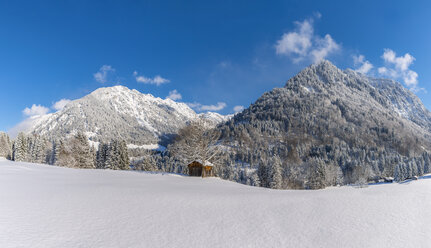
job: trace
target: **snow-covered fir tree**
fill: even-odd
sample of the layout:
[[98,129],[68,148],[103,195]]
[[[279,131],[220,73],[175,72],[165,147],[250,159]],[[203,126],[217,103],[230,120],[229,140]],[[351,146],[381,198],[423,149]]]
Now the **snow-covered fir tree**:
[[26,135],[22,132],[20,132],[17,137],[13,144],[13,160],[16,161],[27,161],[28,154],[28,145]]
[[100,143],[98,148],[96,158],[97,156],[96,163],[96,168],[100,169],[104,169],[107,168],[106,163],[108,155],[109,149],[109,144],[102,142]]
[[128,150],[126,142],[123,139],[122,141],[118,140],[112,140],[109,144],[107,151],[102,150],[101,159],[103,159],[104,154],[102,153],[106,153],[105,162],[104,160],[105,168],[109,169],[120,170],[128,170],[130,167],[130,162],[128,154]]
[[74,136],[68,139],[61,141],[59,146],[58,157],[56,160],[56,164],[60,166],[70,167],[77,168],[95,168],[94,158],[95,154],[93,153],[87,138],[83,133],[79,133]]
[[280,159],[278,156],[274,156],[271,160],[271,162],[268,167],[268,173],[270,182],[269,183],[269,187],[275,189],[281,189],[282,187],[282,164]]
[[2,132],[0,132],[0,157],[9,158],[11,157],[12,153],[12,145],[11,141],[9,137],[6,133]]

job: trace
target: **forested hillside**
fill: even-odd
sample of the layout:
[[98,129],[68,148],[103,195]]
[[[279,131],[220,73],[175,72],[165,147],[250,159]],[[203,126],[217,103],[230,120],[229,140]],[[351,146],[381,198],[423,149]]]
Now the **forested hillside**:
[[275,183],[282,188],[319,188],[331,185],[364,182],[386,176],[394,176],[399,180],[428,172],[430,164],[431,115],[416,96],[396,82],[391,80],[370,78],[350,70],[342,71],[326,60],[318,64],[310,66],[288,81],[284,88],[278,88],[266,93],[247,109],[236,115],[228,122],[217,129],[221,132],[220,142],[227,147],[231,158],[237,168],[241,170],[254,169],[259,175],[261,186],[270,187],[274,184],[274,171],[282,171],[282,181]]

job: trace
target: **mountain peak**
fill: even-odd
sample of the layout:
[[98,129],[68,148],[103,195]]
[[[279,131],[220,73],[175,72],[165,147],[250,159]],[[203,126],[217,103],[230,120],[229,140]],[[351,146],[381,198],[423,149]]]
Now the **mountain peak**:
[[[60,137],[66,137],[77,132],[84,132],[93,142],[101,141],[106,142],[112,139],[120,137],[130,144],[140,145],[155,144],[166,141],[181,128],[191,121],[198,119],[200,116],[184,103],[156,97],[150,94],[144,94],[134,89],[130,89],[125,86],[118,85],[116,86],[99,88],[88,95],[69,103],[67,107],[55,113],[51,114],[41,121],[36,123],[29,131],[37,134],[44,135],[55,138]],[[226,120],[224,116],[212,114],[205,117],[214,125]]]
[[103,87],[99,88],[93,91],[90,95],[98,95],[103,94],[116,93],[125,92],[129,92],[136,91],[128,88],[128,87],[120,85],[115,85],[117,86]]
[[332,74],[337,74],[342,73],[342,70],[341,70],[328,60],[321,60],[321,61],[317,63],[310,66],[316,72],[324,75],[325,74],[331,73]]
[[324,59],[320,60],[320,61],[313,64],[312,63],[312,67],[313,65],[317,67],[324,68],[335,68],[333,67],[337,68],[333,63],[328,60]]
[[289,88],[296,87],[305,87],[312,86],[319,83],[332,83],[342,81],[345,75],[342,70],[338,68],[328,60],[321,60],[319,63],[312,64],[301,71],[295,76],[288,80],[285,86]]
[[369,103],[376,106],[379,105],[382,109],[391,110],[387,113],[397,115],[421,127],[427,132],[431,132],[431,114],[423,105],[419,98],[407,89],[400,83],[390,79],[374,78],[350,69],[341,70],[327,60],[323,60],[318,63],[313,64],[304,69],[286,83],[285,89],[304,94],[306,97],[310,93],[321,93],[321,95],[332,99],[343,99],[347,102],[351,102],[352,106],[356,104],[354,99],[362,99],[361,101]]

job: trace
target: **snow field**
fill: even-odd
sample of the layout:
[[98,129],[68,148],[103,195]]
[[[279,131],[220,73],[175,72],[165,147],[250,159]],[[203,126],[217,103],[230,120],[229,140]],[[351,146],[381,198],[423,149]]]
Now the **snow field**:
[[0,160],[0,247],[290,247],[430,247],[431,225],[431,178],[425,177],[421,180],[398,184],[373,185],[366,188],[343,187],[312,191],[300,190],[275,190],[251,187],[215,178],[195,178],[164,174],[155,174],[124,171],[73,169]]

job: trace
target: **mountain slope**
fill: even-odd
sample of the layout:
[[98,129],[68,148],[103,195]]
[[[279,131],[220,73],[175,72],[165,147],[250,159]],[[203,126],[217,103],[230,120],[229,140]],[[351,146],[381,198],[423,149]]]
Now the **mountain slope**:
[[[185,104],[176,102],[169,99],[156,98],[149,94],[143,94],[135,90],[131,90],[123,86],[113,86],[115,87],[100,88],[88,95],[80,99],[74,101],[66,105],[64,109],[45,118],[43,122],[38,122],[31,128],[30,132],[55,138],[68,136],[79,131],[85,133],[92,141],[107,141],[120,138],[124,139],[130,144],[139,145],[156,144],[167,139],[181,128],[188,122],[201,117]],[[209,119],[208,121],[214,124],[220,120]]]
[[[431,114],[414,94],[403,88],[400,84],[390,80],[370,78],[350,70],[342,71],[326,60],[318,64],[309,66],[288,81],[284,88],[278,88],[266,93],[247,109],[240,113],[220,128],[225,145],[231,147],[231,151],[236,161],[257,168],[261,166],[270,166],[270,159],[275,156],[279,156],[283,162],[283,171],[284,187],[309,187],[316,176],[323,177],[319,187],[341,183],[355,182],[362,177],[368,179],[378,176],[394,176],[398,165],[403,166],[410,163],[412,168],[416,168],[416,173],[425,168],[427,152],[431,150]],[[261,182],[268,187],[271,180],[261,174]]]

